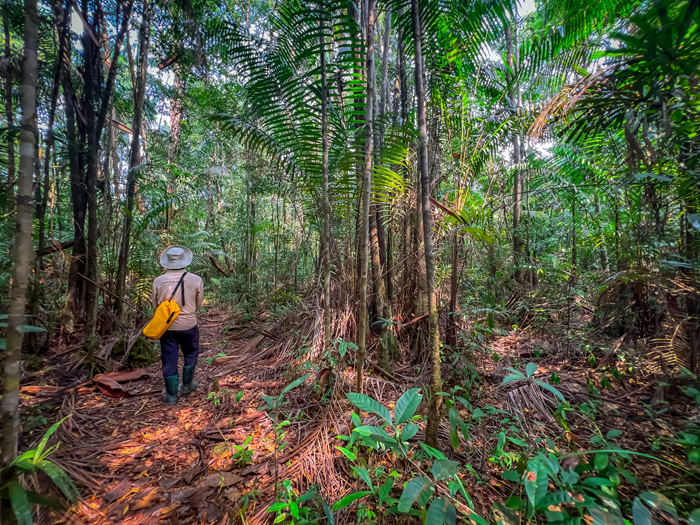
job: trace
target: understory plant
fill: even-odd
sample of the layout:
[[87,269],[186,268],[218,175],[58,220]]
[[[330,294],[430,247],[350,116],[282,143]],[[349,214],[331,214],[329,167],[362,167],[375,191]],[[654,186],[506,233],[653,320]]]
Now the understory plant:
[[[618,489],[624,481],[635,487],[639,483],[632,473],[635,459],[641,457],[679,467],[662,459],[621,448],[614,441],[623,433],[616,428],[589,440],[596,449],[571,453],[560,451],[552,439],[540,437],[523,439],[514,421],[505,411],[489,407],[474,408],[463,396],[463,388],[447,393],[452,445],[458,447],[460,430],[468,442],[471,426],[491,417],[500,421],[501,427],[487,442],[497,441],[490,460],[495,465],[506,469],[501,477],[515,484],[509,497],[492,505],[497,525],[521,525],[525,523],[547,523],[565,525],[647,525],[680,524],[684,513],[690,525],[700,525],[700,509],[694,510],[687,500],[678,508],[678,497],[673,501],[662,491],[641,491],[631,502],[621,497]],[[476,513],[470,496],[460,477],[461,469],[474,470],[471,466],[450,460],[440,451],[421,443],[414,445],[409,442],[418,432],[415,413],[422,398],[417,388],[403,394],[397,402],[393,414],[377,400],[363,394],[351,393],[346,396],[357,408],[378,415],[379,425],[363,425],[358,414],[353,414],[354,427],[350,436],[338,436],[349,444],[337,448],[352,464],[352,469],[368,488],[349,493],[332,507],[335,512],[359,501],[358,520],[363,523],[374,522],[377,517],[372,509],[383,515],[406,514],[419,517],[425,525],[457,524],[458,513],[474,524],[486,525],[489,521]],[[402,476],[395,471],[387,472],[382,468],[369,468],[368,459],[360,447],[403,459],[413,471],[399,498],[392,496],[395,480]],[[558,400],[565,402],[564,396],[556,388],[533,377],[538,365],[529,363],[525,375],[512,368],[504,383],[518,381],[535,384],[555,394]],[[472,414],[471,423],[464,422],[454,406],[458,401]],[[696,442],[684,435],[681,443],[690,450]],[[686,494],[699,487],[697,483],[683,484]],[[698,479],[698,473],[682,467],[693,481]]]
[[61,502],[25,488],[22,483],[22,478],[40,471],[47,475],[60,490],[67,499],[72,502],[80,499],[80,493],[71,479],[61,468],[47,458],[58,448],[59,443],[47,448],[48,442],[65,418],[50,427],[44,435],[35,449],[28,450],[14,460],[6,467],[0,470],[0,479],[2,483],[0,487],[0,503],[4,506],[10,503],[15,519],[19,525],[33,525],[33,519],[31,509],[31,504],[40,505],[57,509],[63,509]]
[[[419,473],[405,485],[401,496],[397,499],[390,496],[396,474],[392,473],[387,474],[381,469],[368,470],[354,450],[347,447],[337,447],[353,464],[353,470],[369,489],[348,494],[333,506],[334,512],[370,495],[377,500],[377,504],[384,514],[405,514],[417,516],[427,525],[435,525],[444,523],[457,524],[457,507],[479,525],[487,525],[486,521],[474,512],[471,499],[459,477],[459,463],[449,460],[439,451],[421,442],[418,450],[408,442],[417,434],[419,427],[413,421],[419,418],[415,413],[422,400],[419,388],[414,388],[404,393],[396,403],[393,414],[377,400],[363,394],[350,393],[346,396],[358,409],[375,414],[380,418],[379,426],[361,424],[360,417],[353,413],[353,421],[356,425],[350,436],[338,436],[348,441],[350,448],[358,443],[370,450],[384,451],[401,458],[409,463]],[[415,461],[419,457],[432,464],[428,473]],[[467,502],[468,507],[459,501],[458,496]],[[368,510],[361,507],[359,511],[367,514]],[[365,520],[375,518],[371,515],[366,515]],[[373,484],[372,475],[376,478]]]

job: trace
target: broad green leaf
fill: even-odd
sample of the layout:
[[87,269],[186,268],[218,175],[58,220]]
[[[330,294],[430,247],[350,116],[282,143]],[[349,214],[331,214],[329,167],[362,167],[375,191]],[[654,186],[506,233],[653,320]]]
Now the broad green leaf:
[[393,487],[394,481],[394,477],[387,477],[386,481],[380,488],[378,492],[378,498],[380,505],[387,501],[390,492]]
[[[521,525],[521,520],[518,514],[501,503],[498,502],[494,504],[494,514],[496,518],[496,525]],[[473,515],[470,515],[470,519],[474,519]]]
[[693,511],[690,515],[689,520],[689,524],[692,525],[700,525],[700,508]]
[[609,431],[608,431],[606,435],[606,439],[611,440],[609,439],[614,439],[622,435],[622,431],[618,429],[613,429]]
[[396,403],[394,410],[394,416],[396,425],[404,423],[413,417],[423,397],[419,393],[420,389],[415,388],[409,390],[401,395],[401,396]]
[[654,509],[662,515],[672,516],[675,523],[678,523],[678,516],[674,504],[665,496],[656,492],[644,492],[638,497],[643,500],[649,507]]
[[[589,511],[595,525],[624,525],[624,520],[618,509],[608,511],[597,505],[590,505]],[[635,525],[640,525],[635,522]]]
[[537,364],[533,362],[529,362],[526,366],[526,374],[528,378],[532,377],[534,375],[538,368]]
[[513,482],[518,483],[522,480],[522,476],[523,475],[519,474],[517,470],[510,470],[502,473],[501,476],[505,479]]
[[18,524],[19,525],[33,525],[33,520],[26,491],[24,489],[17,481],[11,481],[6,486],[13,511]]
[[49,476],[56,485],[70,501],[75,501],[80,498],[80,494],[77,488],[73,482],[62,469],[49,461],[45,460],[36,462],[36,466]]
[[334,447],[337,449],[351,461],[355,461],[357,459],[355,454],[351,451],[343,447],[338,446]]
[[447,459],[445,455],[440,451],[430,446],[423,443],[420,443],[420,445],[427,454],[431,457],[437,459]]
[[342,509],[348,506],[354,502],[372,493],[371,491],[361,491],[352,493],[346,496],[339,501],[334,504],[332,508],[333,511],[337,511]]
[[547,383],[533,378],[533,382],[551,392],[558,398],[563,402],[567,402],[566,401],[564,397],[558,389]]
[[322,505],[326,519],[326,525],[335,525],[333,514],[330,507],[328,505],[325,501],[322,501]]
[[65,508],[61,502],[55,499],[45,497],[35,492],[29,491],[27,494],[28,502],[32,503],[47,507],[53,508],[59,510],[65,510]]
[[536,508],[538,472],[541,467],[538,461],[530,461],[527,466],[527,470],[524,475],[524,483],[527,496],[533,508]]
[[371,438],[378,442],[383,443],[390,445],[394,445],[398,442],[386,433],[382,428],[370,426],[361,426],[353,429],[353,433],[355,433]]
[[608,455],[604,453],[600,453],[595,455],[594,460],[594,465],[597,471],[601,471],[607,468],[608,464]]
[[278,502],[269,506],[267,509],[268,512],[276,512],[287,508],[290,505],[286,502]]
[[635,498],[633,504],[632,508],[632,512],[633,520],[635,525],[652,525],[652,515],[649,509],[639,498]]
[[399,500],[397,508],[399,512],[407,513],[411,508],[413,504],[421,494],[429,494],[433,492],[434,488],[431,482],[426,477],[417,477],[408,482]]
[[578,502],[573,496],[571,492],[564,490],[553,493],[547,494],[538,504],[538,509],[545,509],[551,505],[555,506],[564,503],[569,503],[574,504]]
[[445,519],[446,509],[448,504],[451,505],[445,498],[439,497],[434,500],[431,504],[426,515],[425,525],[443,525]]
[[297,502],[293,501],[290,501],[289,505],[290,513],[295,519],[299,519],[299,508]]
[[357,407],[366,412],[374,413],[380,416],[388,423],[393,426],[392,418],[390,412],[380,403],[374,399],[363,394],[355,393],[348,393],[347,398]]
[[352,468],[358,475],[367,485],[373,492],[374,489],[373,485],[372,483],[368,472],[366,468],[353,466]]
[[456,475],[459,471],[459,463],[457,462],[445,459],[439,459],[434,462],[431,472],[432,472],[436,481],[448,479]]
[[419,429],[418,425],[412,423],[408,423],[402,428],[400,436],[402,441],[407,441],[416,435]]
[[304,383],[309,376],[311,374],[307,374],[303,376],[294,381],[288,385],[282,390],[281,395],[283,395],[295,388]]
[[584,479],[581,483],[586,486],[613,486],[613,483],[608,479],[597,477],[591,477]]

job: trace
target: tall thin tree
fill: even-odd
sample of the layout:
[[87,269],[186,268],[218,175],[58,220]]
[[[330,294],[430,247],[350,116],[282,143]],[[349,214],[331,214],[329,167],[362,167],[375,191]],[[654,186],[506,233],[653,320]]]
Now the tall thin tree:
[[430,385],[431,393],[426,430],[426,443],[431,446],[437,446],[437,438],[440,408],[442,400],[438,393],[442,390],[440,348],[440,338],[438,322],[438,311],[435,287],[435,273],[432,234],[432,225],[430,197],[430,185],[428,167],[428,138],[426,118],[426,93],[423,56],[422,51],[422,28],[418,0],[411,0],[415,65],[415,79],[418,127],[420,148],[419,165],[424,240],[428,311],[431,375]]
[[322,0],[321,2],[320,17],[320,52],[322,113],[321,111],[322,127],[322,147],[323,197],[324,228],[323,235],[324,308],[324,344],[326,352],[330,349],[331,341],[330,281],[330,267],[331,215],[329,195],[329,155],[328,132],[328,93],[326,65],[325,36],[325,12]]
[[33,212],[32,187],[36,152],[37,120],[36,93],[38,61],[38,23],[37,0],[25,0],[25,19],[24,52],[22,74],[22,95],[21,100],[22,116],[21,129],[19,134],[20,152],[20,159],[16,199],[16,228],[13,258],[12,279],[8,317],[6,348],[3,371],[2,429],[3,436],[2,453],[2,464],[6,465],[13,460],[17,453],[19,432],[19,411],[18,413],[21,352],[27,297],[27,286],[33,255],[32,236]]
[[130,237],[133,220],[136,174],[141,166],[141,148],[140,143],[147,77],[148,55],[150,32],[150,7],[149,0],[144,0],[141,24],[139,30],[139,45],[138,68],[136,76],[134,114],[132,130],[132,137],[129,170],[127,175],[126,194],[126,206],[121,245],[118,262],[116,296],[117,294],[117,314],[121,316],[124,314],[124,300],[130,243]]
[[365,104],[365,145],[362,194],[360,249],[360,268],[359,291],[360,309],[358,327],[358,348],[356,364],[356,392],[363,392],[364,382],[364,363],[366,354],[368,325],[367,298],[368,266],[369,254],[370,204],[372,175],[373,137],[373,114],[375,91],[374,33],[375,17],[375,0],[367,0],[367,20],[366,37],[367,55],[366,62],[367,94]]

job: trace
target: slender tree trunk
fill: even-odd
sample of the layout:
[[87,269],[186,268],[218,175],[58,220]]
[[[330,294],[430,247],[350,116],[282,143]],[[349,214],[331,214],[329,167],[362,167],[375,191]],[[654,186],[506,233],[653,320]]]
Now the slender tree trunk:
[[[416,174],[416,204],[414,230],[416,254],[416,267],[415,284],[416,288],[414,313],[417,317],[424,315],[428,309],[427,284],[426,268],[424,255],[425,251],[423,218],[424,216],[422,208],[423,201],[422,196],[421,178],[422,150],[420,150],[418,156],[418,168]],[[426,150],[426,169],[427,171],[427,148]],[[426,132],[426,141],[427,139],[427,130]]]
[[117,203],[121,200],[120,185],[120,172],[119,151],[117,139],[116,128],[113,123],[116,118],[116,113],[113,106],[111,110],[112,125],[109,129],[109,135],[112,169],[114,199]]
[[150,9],[149,0],[144,0],[143,7],[142,21],[139,30],[139,50],[137,80],[135,99],[131,149],[129,170],[127,175],[126,192],[126,206],[122,241],[118,261],[117,284],[116,292],[117,298],[117,313],[120,317],[124,315],[124,304],[131,230],[133,219],[136,171],[140,169],[141,161],[140,141],[147,76],[147,65],[150,30]]
[[458,341],[457,310],[458,288],[458,273],[459,251],[459,238],[457,234],[453,235],[452,250],[451,278],[450,285],[450,298],[449,315],[450,321],[449,340],[449,344],[456,348]]
[[[398,34],[397,59],[400,105],[400,119],[401,125],[405,125],[408,115],[408,95],[404,33],[402,29]],[[402,288],[405,293],[408,289],[412,280],[410,273],[410,258],[412,241],[411,236],[411,218],[412,212],[410,199],[407,199],[403,222],[403,265]],[[404,14],[404,8],[400,8],[398,12],[398,17],[401,18]],[[404,178],[408,178],[408,169],[402,168]],[[404,300],[404,308],[407,308],[408,302]]]
[[[328,91],[326,73],[325,26],[325,19],[322,18],[320,24],[321,83],[322,115],[322,159],[323,181],[323,202],[324,224],[323,238],[324,306],[324,346],[327,353],[331,347],[331,322],[330,299],[330,269],[331,215],[329,195],[329,155],[328,132],[328,118],[327,114],[328,104]],[[321,17],[325,16],[324,2],[321,1]]]
[[417,120],[420,137],[420,149],[421,153],[419,165],[423,220],[428,303],[430,339],[431,382],[430,380],[431,393],[426,430],[426,444],[437,447],[437,437],[442,399],[438,394],[442,389],[440,347],[440,338],[438,322],[438,311],[435,284],[435,273],[433,253],[431,206],[429,198],[430,186],[428,167],[428,148],[427,139],[425,79],[423,69],[422,42],[422,32],[418,0],[411,0],[414,43],[416,99],[417,105]]
[[[605,241],[605,235],[601,227],[599,233],[601,237],[599,249],[599,254],[600,258],[601,268],[603,272],[608,272],[609,270],[608,256]],[[601,214],[600,196],[596,192],[594,200],[596,217],[600,220]]]
[[251,193],[250,170],[250,164],[246,168],[246,245],[245,247],[246,251],[245,255],[246,273],[246,290],[247,294],[251,294],[252,270],[251,226],[250,214],[251,212]]
[[[170,102],[170,129],[169,134],[170,142],[167,161],[169,166],[175,162],[180,139],[182,111],[182,84],[180,76],[180,67],[177,63],[173,65],[173,86],[175,93]],[[166,211],[166,231],[170,230],[172,215],[172,209],[169,202]],[[176,182],[170,173],[170,169],[168,169],[170,179],[167,188],[168,197],[174,193],[174,186]]]
[[16,202],[16,227],[9,308],[6,347],[3,369],[2,430],[3,437],[2,452],[2,466],[8,465],[16,456],[18,449],[19,427],[19,391],[22,338],[21,326],[25,324],[27,285],[33,256],[32,235],[32,186],[36,151],[37,121],[36,94],[38,59],[38,16],[36,0],[25,0],[25,18],[24,54],[22,73],[22,122],[19,136],[20,148],[20,160]]
[[[515,279],[518,283],[522,281],[522,259],[523,243],[520,231],[522,190],[522,177],[520,171],[521,155],[520,138],[518,134],[514,132],[512,136],[514,175],[513,198],[513,254],[515,269]],[[515,29],[508,23],[506,30],[506,58],[510,73],[507,73],[507,79],[510,84],[513,80],[511,72],[514,71],[514,48],[517,55],[517,34]],[[518,86],[511,85],[509,96],[511,103],[518,109],[520,95]]]
[[[86,184],[88,201],[87,216],[87,241],[86,280],[85,284],[86,292],[86,334],[91,337],[95,335],[98,297],[97,283],[99,278],[97,274],[98,263],[97,258],[97,176],[99,160],[99,143],[97,135],[97,116],[95,110],[96,90],[97,86],[96,63],[100,57],[87,26],[84,29],[82,42],[84,51],[84,75],[85,79],[84,88],[84,104],[87,126],[87,161]],[[85,20],[89,20],[87,10],[84,14]]]
[[367,312],[367,292],[370,224],[370,212],[371,178],[373,155],[373,113],[375,90],[374,35],[375,15],[375,0],[368,0],[366,40],[367,50],[366,66],[367,76],[367,88],[365,122],[365,158],[363,175],[361,223],[360,250],[360,277],[359,281],[360,305],[358,328],[358,346],[356,368],[356,391],[362,393],[364,386],[364,364],[367,346],[368,319]]
[[577,216],[576,203],[575,198],[572,202],[572,266],[572,270],[571,281],[572,285],[574,284],[578,273],[577,268],[578,264],[577,251],[577,239],[576,216]]
[[[8,63],[8,68],[6,75],[4,88],[5,92],[5,107],[6,125],[8,129],[13,127],[12,84],[13,72],[11,68],[11,59],[12,51],[11,46],[10,23],[9,19],[10,3],[8,2],[3,5],[3,23],[5,47],[5,58]],[[14,140],[11,134],[8,138],[7,151],[8,156],[7,171],[7,180],[8,200],[12,203],[14,194],[15,180],[15,155]]]
[[[384,273],[379,276],[381,284],[378,291],[384,303],[384,312],[381,316],[386,320],[378,349],[378,365],[388,371],[391,367],[390,359],[396,352],[396,342],[393,323],[393,247],[392,226],[389,217],[386,213],[387,205],[379,203],[376,207],[377,237],[379,249],[379,259]],[[383,148],[386,119],[385,118],[389,96],[389,50],[391,27],[391,10],[385,11],[382,57],[382,73],[380,89],[379,116],[381,123],[378,140],[379,147]]]
[[[76,130],[76,117],[74,103],[75,95],[68,75],[63,75],[63,88],[67,144],[70,173],[71,200],[72,204],[74,240],[64,306],[62,314],[62,322],[63,330],[70,333],[74,330],[82,282],[80,274],[84,273],[85,261],[85,237],[84,232],[87,197],[80,153],[82,146]],[[66,55],[69,62],[71,56],[70,47],[66,47]]]
[[54,2],[53,9],[59,44],[58,57],[54,72],[46,137],[45,138],[43,172],[43,182],[36,187],[41,189],[36,212],[38,227],[38,248],[35,262],[34,279],[30,304],[30,311],[32,316],[37,314],[39,301],[41,294],[40,275],[43,264],[43,254],[46,244],[46,213],[48,206],[48,199],[50,188],[50,176],[51,154],[54,143],[53,129],[58,98],[60,88],[61,74],[63,66],[63,58],[65,51],[65,39],[67,24],[61,8],[58,2]]

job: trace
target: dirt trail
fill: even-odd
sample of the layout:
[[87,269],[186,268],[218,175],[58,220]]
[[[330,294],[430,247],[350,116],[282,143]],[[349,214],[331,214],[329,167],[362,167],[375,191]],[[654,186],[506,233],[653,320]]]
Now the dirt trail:
[[[256,484],[254,465],[273,451],[271,422],[265,413],[254,410],[260,405],[259,392],[275,393],[283,383],[256,381],[254,377],[260,361],[255,351],[264,338],[257,333],[235,328],[229,315],[221,309],[214,309],[200,316],[200,355],[196,378],[200,383],[198,390],[187,396],[180,396],[176,406],[166,406],[161,399],[162,380],[160,363],[147,368],[150,378],[126,385],[135,396],[124,399],[110,398],[98,393],[74,397],[72,427],[63,437],[72,438],[72,445],[64,443],[56,460],[70,470],[95,472],[98,483],[81,502],[53,523],[128,524],[163,523],[226,523],[246,504],[250,508],[256,504],[255,499],[245,496]],[[223,366],[210,363],[219,352],[240,357],[243,363],[250,359],[242,373],[227,374]],[[212,392],[212,378],[219,375],[218,393]],[[253,438],[243,451],[238,450],[248,437]],[[238,402],[235,395],[242,391],[242,397]]]

